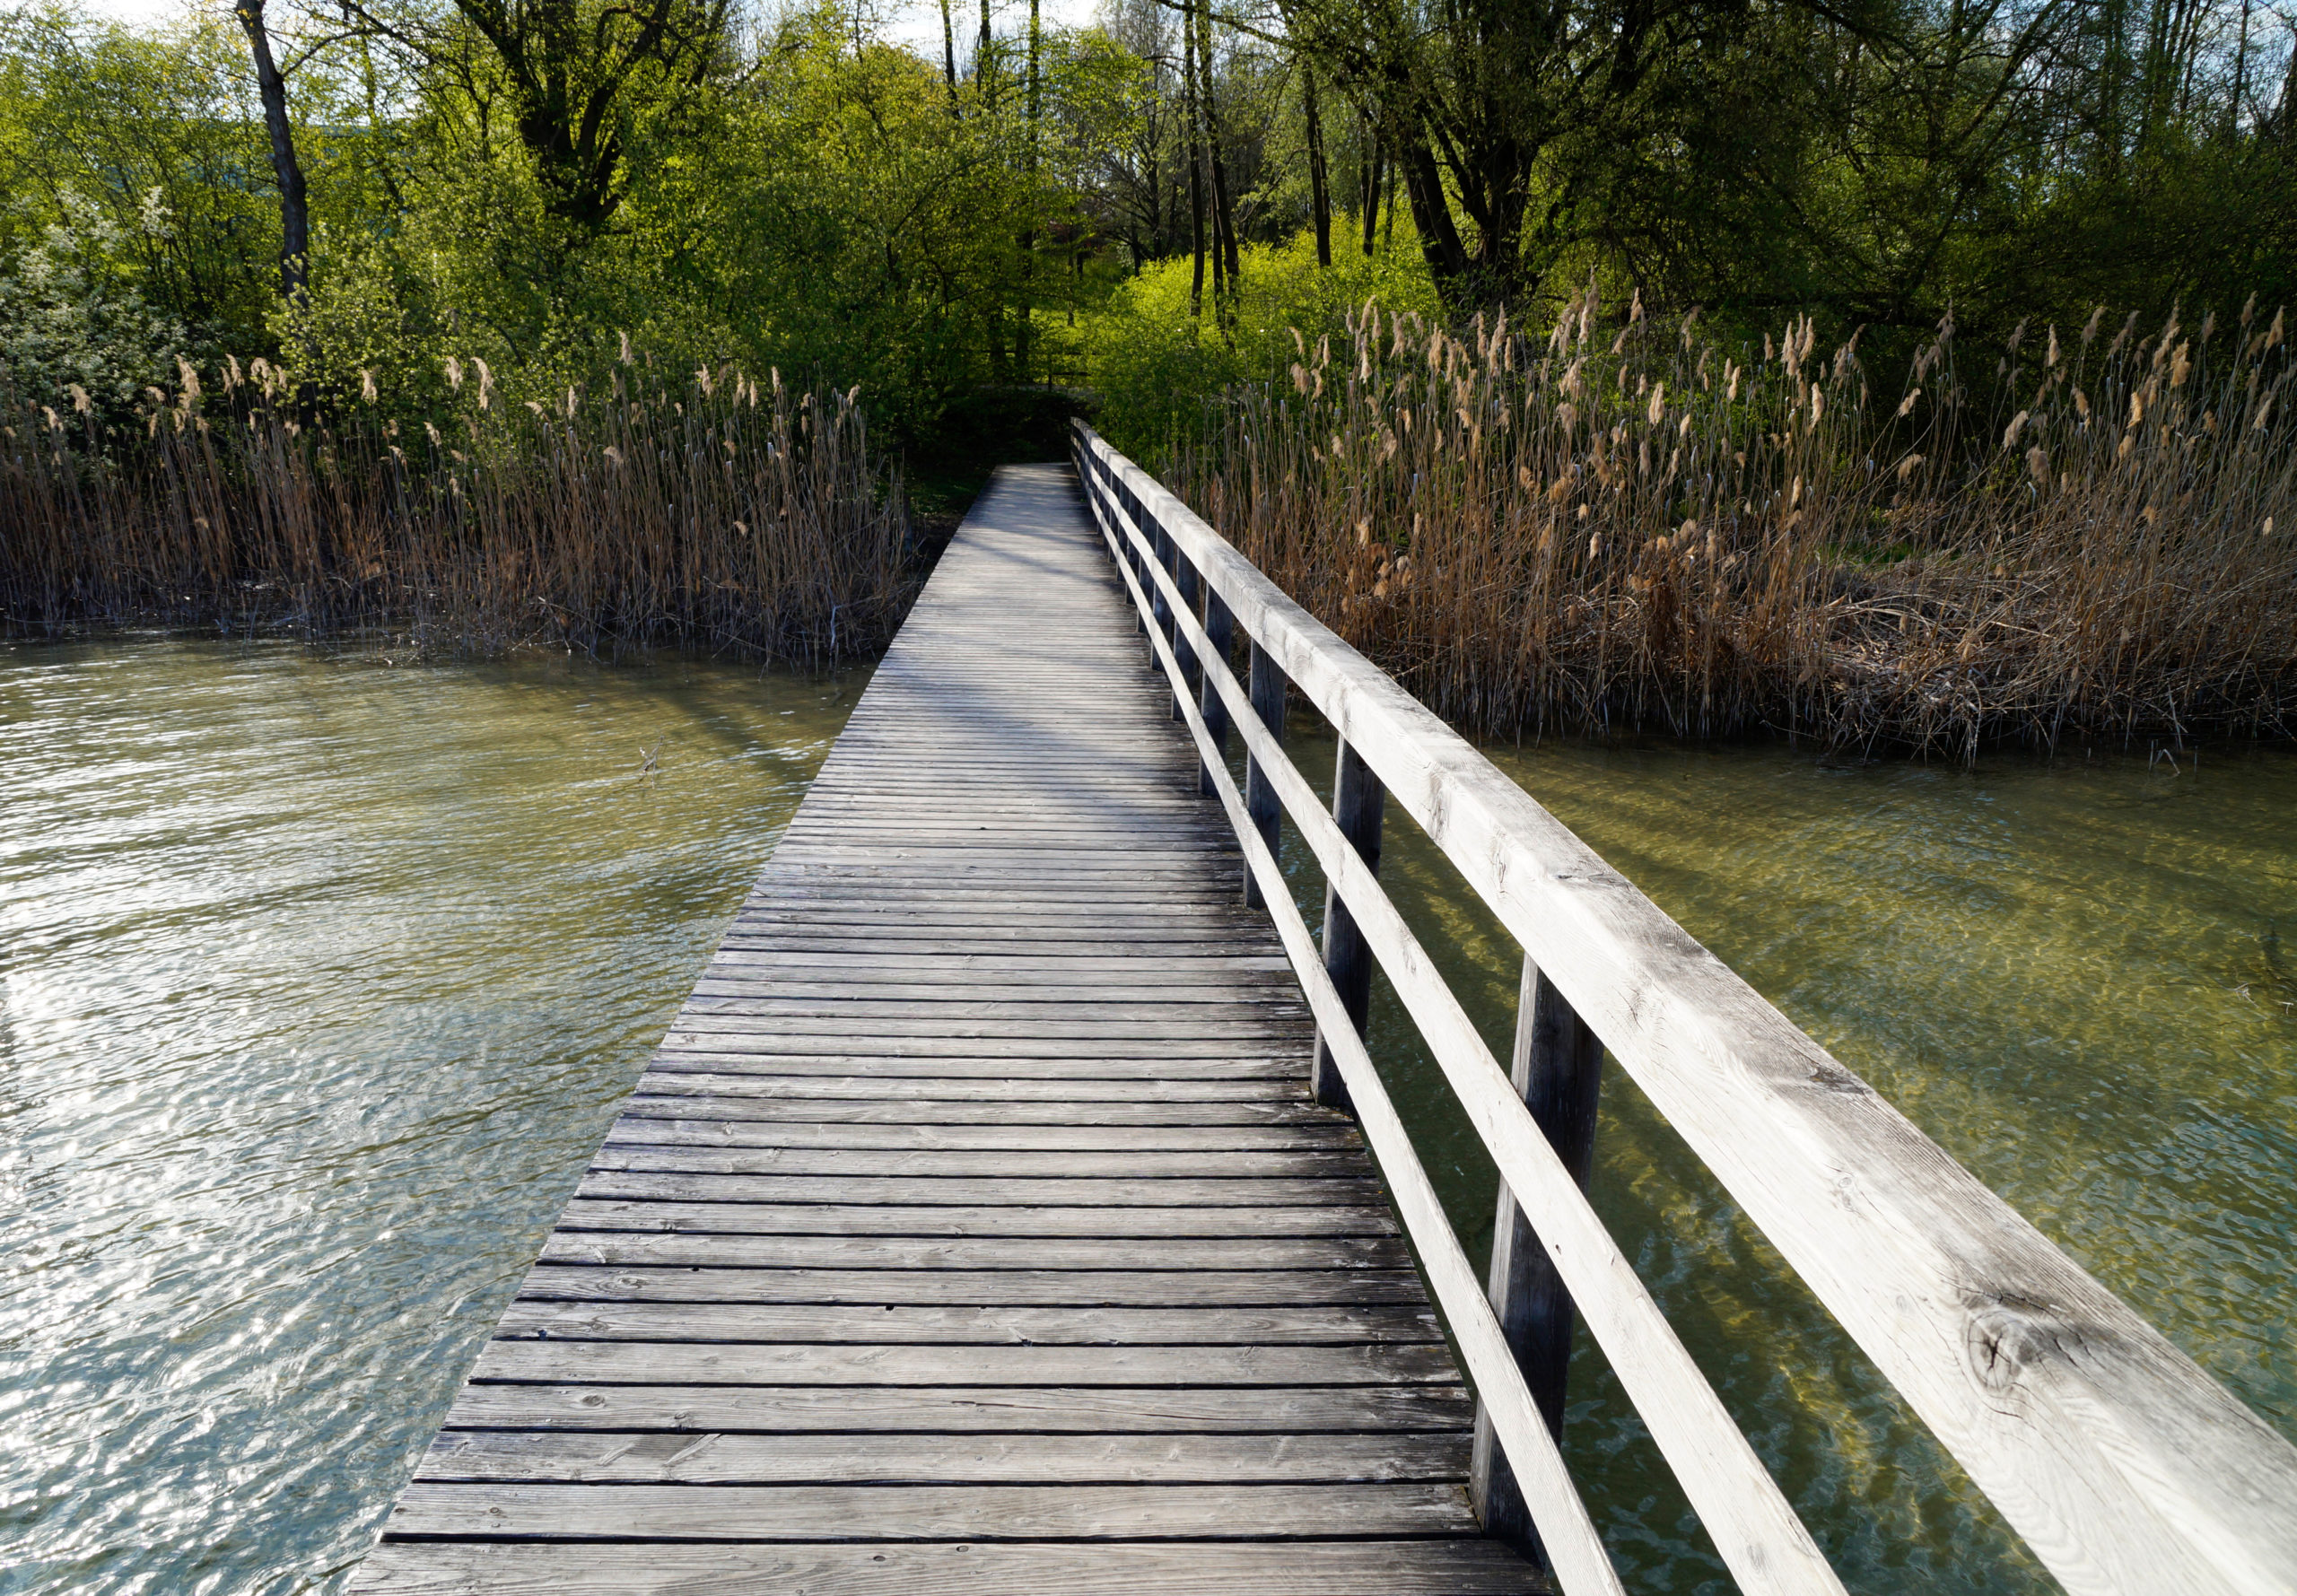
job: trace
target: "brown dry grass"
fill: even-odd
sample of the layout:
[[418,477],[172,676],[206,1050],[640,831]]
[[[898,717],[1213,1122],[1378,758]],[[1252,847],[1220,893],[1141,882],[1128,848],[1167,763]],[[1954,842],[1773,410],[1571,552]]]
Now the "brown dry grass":
[[916,585],[904,563],[907,526],[900,482],[874,458],[854,396],[763,386],[736,372],[702,372],[674,392],[634,365],[617,373],[610,397],[506,405],[484,365],[450,366],[462,410],[450,427],[383,420],[368,397],[324,423],[301,423],[284,379],[259,362],[243,377],[233,362],[208,391],[188,368],[173,394],[153,389],[131,423],[107,428],[92,410],[16,406],[0,431],[0,625],[21,633],[78,624],[188,623],[327,634],[377,626],[407,629],[426,648],[485,653],[542,641],[586,649],[668,643],[817,660],[878,649],[898,624]]
[[1725,349],[1681,324],[1628,316],[1605,327],[1592,292],[1574,303],[1543,342],[1480,323],[1463,336],[1367,307],[1340,344],[1303,341],[1288,379],[1233,392],[1209,444],[1166,462],[1175,487],[1282,586],[1444,713],[1487,732],[1646,726],[1704,736],[1770,727],[1845,743],[1971,753],[1988,741],[2232,732],[2287,735],[2297,702],[2297,460],[2283,393],[2293,371],[2279,315],[2161,328],[2025,329],[1979,394],[1958,374],[1951,323],[1923,348],[1903,393],[1876,403],[1853,340],[1821,356],[1806,318],[1757,349]]

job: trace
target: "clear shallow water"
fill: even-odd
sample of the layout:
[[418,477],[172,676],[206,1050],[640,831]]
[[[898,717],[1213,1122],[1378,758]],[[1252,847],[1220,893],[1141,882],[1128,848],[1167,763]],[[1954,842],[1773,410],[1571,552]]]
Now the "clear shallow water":
[[[860,685],[703,665],[398,668],[275,650],[149,643],[0,652],[0,1592],[264,1592],[318,1589],[362,1550],[598,1135],[816,769]],[[1550,747],[1493,754],[1680,920],[2271,1421],[2297,1433],[2290,1237],[2297,1212],[2297,756],[2214,757],[2182,777],[2135,760],[1838,768],[1784,750]],[[1857,1592],[2031,1592],[2053,1588],[1616,1069],[1598,1147],[1597,1205]],[[1675,1593],[1730,1588],[1638,1426],[1583,1347],[1568,1445],[1633,1589]],[[1498,1046],[1512,1024],[1516,955],[1399,818],[1384,872]],[[1464,1236],[1488,1246],[1492,1176],[1384,993],[1374,1039]],[[1302,768],[1326,776],[1330,743],[1300,737]]]
[[[1835,764],[1779,748],[1551,746],[1486,750],[1507,771],[1774,1002],[2282,1432],[2297,1438],[2297,757],[2282,749],[2215,754],[2181,773],[2137,757],[1987,760],[1978,767]],[[1855,1592],[2022,1592],[2057,1589],[1617,1067],[1607,1068],[1594,1187],[1596,1207]],[[1566,1445],[1632,1589],[1686,1592],[1734,1588],[1583,1331]],[[1520,954],[1413,827],[1392,809],[1384,878],[1503,1060],[1512,1029]],[[1491,1168],[1390,991],[1376,996],[1374,1049],[1472,1253],[1488,1252],[1496,1191]],[[1316,924],[1322,887],[1291,837],[1287,862]],[[1329,781],[1330,737],[1294,740],[1301,768]]]
[[299,649],[153,643],[0,649],[0,1591],[268,1593],[316,1588],[359,1556],[599,1135],[828,749],[864,676],[816,679],[696,663],[608,668],[562,661],[434,670],[326,658]]

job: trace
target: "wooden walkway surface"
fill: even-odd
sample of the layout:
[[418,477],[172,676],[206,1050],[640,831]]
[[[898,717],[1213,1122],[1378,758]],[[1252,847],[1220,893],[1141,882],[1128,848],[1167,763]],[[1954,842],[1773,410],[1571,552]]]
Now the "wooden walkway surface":
[[1219,1593],[1223,1596],[1461,1596],[1544,1589],[1515,1555],[1481,1538],[1465,1501],[1472,1409],[1353,1126],[1306,1097],[1311,1025],[1265,916],[1240,908],[1238,855],[1214,802],[1195,796],[1194,761],[1064,467],[1003,470],[952,544],[729,935],[594,1161],[351,1589],[362,1592]]

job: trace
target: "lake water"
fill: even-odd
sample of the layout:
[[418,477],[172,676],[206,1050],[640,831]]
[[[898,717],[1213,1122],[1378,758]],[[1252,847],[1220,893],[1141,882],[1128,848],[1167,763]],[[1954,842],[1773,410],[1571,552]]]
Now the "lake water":
[[[694,661],[435,667],[265,647],[136,642],[0,650],[0,1591],[266,1593],[322,1589],[361,1552],[603,1129],[839,729],[866,673],[821,679]],[[1702,939],[2284,1433],[2297,1433],[2292,1193],[2297,1129],[2297,759],[2284,752],[2212,754],[2180,773],[2138,757],[1841,766],[1792,750],[1566,746],[1493,754]],[[2053,1588],[1616,1069],[1597,1148],[1596,1202],[1856,1591],[2026,1592]],[[1730,1588],[1639,1428],[1583,1348],[1568,1443],[1632,1589],[1681,1592]],[[1498,1045],[1510,1025],[1516,955],[1401,822],[1383,870]],[[1374,1039],[1464,1235],[1488,1245],[1492,1179],[1393,1006],[1382,1001]],[[1328,775],[1330,742],[1301,737],[1303,768]]]
[[[2180,754],[1991,758],[1978,765],[1842,763],[1779,748],[1651,745],[1488,748],[1487,753],[1760,991],[2284,1435],[2297,1432],[2297,756],[2282,748]],[[1622,1072],[1608,1066],[1592,1188],[1596,1208],[1853,1590],[2036,1593],[2057,1589]],[[1686,1503],[1582,1333],[1566,1446],[1632,1591],[1733,1590]],[[1393,806],[1382,876],[1501,1060],[1507,1058],[1521,954]],[[1490,1165],[1390,992],[1376,991],[1373,1047],[1472,1257],[1488,1252],[1497,1189]],[[1294,738],[1295,760],[1328,784],[1329,736]],[[1287,865],[1320,924],[1321,887],[1288,836]]]
[[326,657],[298,649],[146,644],[0,650],[0,1588],[13,1592],[198,1593],[312,1590],[362,1555],[485,1335],[843,723],[864,674],[822,681],[718,665],[611,669],[564,661],[443,669]]

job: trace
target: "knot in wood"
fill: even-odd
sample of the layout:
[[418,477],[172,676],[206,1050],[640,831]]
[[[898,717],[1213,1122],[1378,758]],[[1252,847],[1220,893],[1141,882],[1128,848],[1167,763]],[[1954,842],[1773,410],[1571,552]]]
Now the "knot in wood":
[[2081,1332],[2056,1307],[2011,1293],[1987,1293],[1967,1296],[1964,1304],[1969,1313],[1964,1334],[1966,1355],[1972,1375],[1988,1391],[2005,1391],[2023,1383],[2027,1370],[2039,1364],[2065,1363],[2082,1339]]
[[1852,1095],[1869,1095],[1873,1089],[1856,1076],[1840,1065],[1830,1060],[1814,1066],[1809,1070],[1807,1077],[1812,1084],[1827,1091]]

